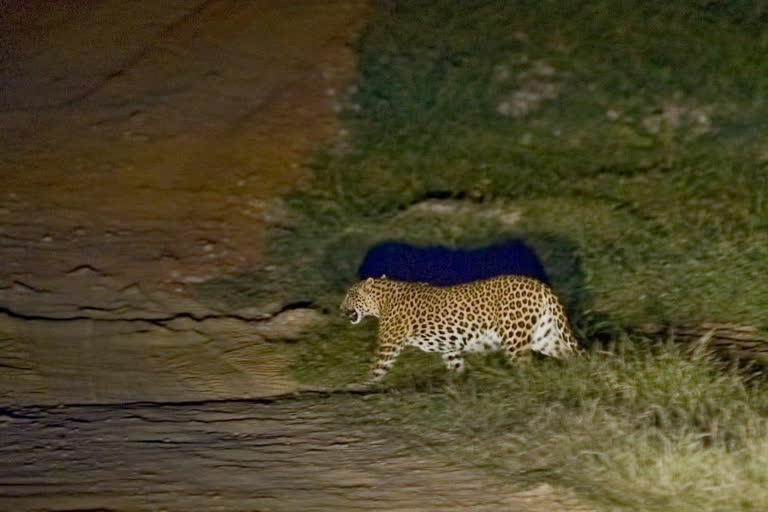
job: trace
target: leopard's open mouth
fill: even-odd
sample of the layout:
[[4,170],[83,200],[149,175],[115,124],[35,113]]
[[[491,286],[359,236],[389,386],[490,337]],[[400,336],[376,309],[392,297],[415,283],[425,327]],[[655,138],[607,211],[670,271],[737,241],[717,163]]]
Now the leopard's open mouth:
[[350,309],[345,312],[345,313],[350,320],[350,321],[353,325],[357,324],[361,321],[362,317],[358,311],[354,309]]

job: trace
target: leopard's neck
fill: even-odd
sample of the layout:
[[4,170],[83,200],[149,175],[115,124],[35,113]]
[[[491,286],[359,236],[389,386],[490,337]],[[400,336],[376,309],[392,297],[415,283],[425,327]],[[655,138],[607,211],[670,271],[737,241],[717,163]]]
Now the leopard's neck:
[[428,286],[422,283],[413,283],[393,280],[386,278],[377,278],[371,284],[371,293],[375,294],[378,307],[379,316],[384,316],[394,308],[396,304],[400,303],[403,297],[408,291]]

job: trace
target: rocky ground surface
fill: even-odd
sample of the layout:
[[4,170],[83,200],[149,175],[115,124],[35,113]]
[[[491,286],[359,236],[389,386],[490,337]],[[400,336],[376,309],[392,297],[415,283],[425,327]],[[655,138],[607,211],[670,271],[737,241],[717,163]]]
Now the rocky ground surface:
[[266,400],[302,389],[287,373],[291,353],[280,347],[323,318],[315,310],[276,304],[236,311],[199,300],[195,286],[209,278],[235,271],[263,269],[264,226],[281,214],[275,198],[306,183],[307,171],[301,164],[315,147],[345,137],[334,116],[354,76],[353,42],[364,25],[369,6],[358,0],[239,1],[231,0],[177,0],[162,2],[4,0],[0,2],[0,264],[0,510],[495,510],[549,511],[576,507],[546,487],[526,492],[474,470],[456,468],[410,454],[375,431],[357,431],[332,416],[319,398]]

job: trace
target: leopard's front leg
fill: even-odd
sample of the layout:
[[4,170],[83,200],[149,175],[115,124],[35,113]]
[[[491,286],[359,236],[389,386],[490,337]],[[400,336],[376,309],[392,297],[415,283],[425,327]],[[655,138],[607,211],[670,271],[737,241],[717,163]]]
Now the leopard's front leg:
[[367,382],[370,385],[375,384],[381,381],[389,371],[404,347],[405,338],[404,333],[400,332],[393,323],[385,321],[380,322],[377,346]]

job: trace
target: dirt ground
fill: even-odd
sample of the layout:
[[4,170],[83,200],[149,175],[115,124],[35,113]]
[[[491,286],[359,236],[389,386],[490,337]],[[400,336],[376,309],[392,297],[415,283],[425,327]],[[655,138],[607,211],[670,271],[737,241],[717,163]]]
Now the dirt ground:
[[290,356],[275,347],[322,319],[317,311],[274,304],[232,312],[199,300],[195,286],[209,278],[238,270],[263,268],[264,227],[275,214],[274,199],[305,184],[308,171],[301,164],[319,145],[345,137],[335,115],[355,75],[353,44],[371,7],[361,0],[299,0],[295,1],[175,0],[166,2],[103,0],[34,1],[0,0],[0,314],[0,510],[499,510],[550,511],[576,507],[545,487],[525,492],[473,470],[450,467],[406,453],[401,445],[388,443],[379,433],[354,431],[328,414],[321,401],[279,397],[302,389],[287,373]]
[[375,431],[353,429],[334,420],[322,406],[301,400],[281,400],[276,402],[230,401],[187,404],[132,404],[120,406],[79,406],[17,409],[0,416],[0,475],[4,475],[0,495],[5,510],[133,510],[312,511],[502,511],[555,512],[563,510],[581,510],[572,499],[556,498],[547,485],[521,492],[510,483],[479,476],[475,471],[445,466],[429,458],[410,455],[401,442],[384,441]]
[[[0,399],[25,402],[193,399],[228,396],[257,396],[288,391],[296,386],[282,371],[285,362],[272,357],[253,326],[280,310],[281,304],[267,305],[258,311],[222,311],[197,299],[197,284],[230,271],[260,269],[264,224],[274,212],[270,201],[302,184],[308,174],[302,164],[311,150],[342,135],[334,114],[354,75],[353,43],[363,25],[368,7],[361,1],[214,1],[130,2],[106,1],[0,2],[2,89],[0,93],[0,172],[4,185],[0,194],[0,346],[6,377],[16,389],[0,386]],[[209,318],[205,329],[198,329],[193,318]],[[137,377],[115,383],[116,372]]]
[[3,303],[18,313],[65,317],[86,309],[90,317],[101,311],[110,317],[174,312],[194,301],[194,285],[211,277],[234,269],[259,267],[266,202],[300,184],[306,173],[300,166],[308,151],[340,131],[333,114],[355,69],[351,45],[362,24],[365,7],[360,1],[247,2],[178,0],[171,2],[9,2],[0,21],[4,39],[2,49],[3,93],[0,97],[0,123],[5,131],[0,147],[2,158]]

